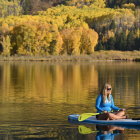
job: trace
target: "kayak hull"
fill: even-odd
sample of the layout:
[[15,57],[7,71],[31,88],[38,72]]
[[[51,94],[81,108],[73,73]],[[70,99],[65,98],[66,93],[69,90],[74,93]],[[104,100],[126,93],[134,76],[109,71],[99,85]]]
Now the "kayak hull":
[[112,125],[131,125],[135,126],[133,125],[140,126],[140,120],[125,119],[113,120],[98,120],[97,121],[96,116],[89,117],[89,118],[81,122],[78,121],[79,114],[73,114],[68,116],[68,120],[72,122],[81,123],[96,124]]

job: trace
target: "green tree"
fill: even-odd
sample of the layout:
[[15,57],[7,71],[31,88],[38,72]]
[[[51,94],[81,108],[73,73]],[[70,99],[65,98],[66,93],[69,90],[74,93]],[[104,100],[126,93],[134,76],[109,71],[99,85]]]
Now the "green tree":
[[31,0],[22,0],[21,5],[22,3],[23,13],[23,14],[27,15],[25,14],[30,14],[33,6],[33,3],[31,3]]
[[116,38],[114,37],[112,37],[108,39],[106,45],[107,50],[115,50],[115,48]]
[[111,29],[115,29],[116,27],[115,21],[113,20],[110,25],[109,27],[110,31]]
[[127,37],[127,50],[130,50],[128,51],[134,50],[135,46],[135,33],[132,31],[130,31]]
[[140,38],[136,38],[135,41],[135,50],[140,50],[140,44],[139,46],[140,42]]
[[117,33],[116,36],[116,40],[115,49],[118,50],[126,51],[127,49],[127,37],[125,32],[121,32],[123,33]]
[[99,41],[99,42],[95,48],[96,51],[102,50],[106,50],[105,49],[101,41]]

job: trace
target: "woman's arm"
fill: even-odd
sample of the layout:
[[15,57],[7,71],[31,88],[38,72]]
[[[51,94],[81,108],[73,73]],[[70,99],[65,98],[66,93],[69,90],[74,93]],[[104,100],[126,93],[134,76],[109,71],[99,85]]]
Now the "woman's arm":
[[114,110],[120,110],[120,108],[114,105],[114,101],[112,95],[111,96],[111,108]]
[[96,109],[99,111],[97,112],[101,112],[104,111],[101,106],[102,99],[101,95],[99,95],[96,100]]

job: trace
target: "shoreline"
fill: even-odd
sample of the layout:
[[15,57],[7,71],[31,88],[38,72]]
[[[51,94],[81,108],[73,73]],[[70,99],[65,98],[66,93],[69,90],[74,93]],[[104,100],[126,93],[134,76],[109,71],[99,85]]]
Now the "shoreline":
[[87,62],[98,61],[133,61],[140,62],[140,51],[124,51],[126,52],[120,51],[96,51],[92,54],[88,55],[60,55],[54,56],[56,55],[42,56],[17,56],[19,55],[13,56],[0,56],[0,61],[39,61],[56,62],[65,62],[69,61],[74,62],[82,62],[89,61]]

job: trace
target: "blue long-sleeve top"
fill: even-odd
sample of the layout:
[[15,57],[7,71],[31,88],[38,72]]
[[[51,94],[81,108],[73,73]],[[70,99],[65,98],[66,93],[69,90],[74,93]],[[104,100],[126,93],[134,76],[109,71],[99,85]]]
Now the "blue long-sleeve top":
[[99,94],[96,100],[96,108],[98,113],[102,113],[100,112],[105,111],[111,112],[109,111],[114,110],[116,111],[121,109],[120,108],[114,105],[114,101],[112,95],[109,96],[110,100],[107,99],[107,97],[104,104],[103,99],[103,95],[101,94]]
[[119,133],[111,133],[103,134],[100,132],[98,132],[96,136],[96,140],[114,140],[116,135],[119,135]]

